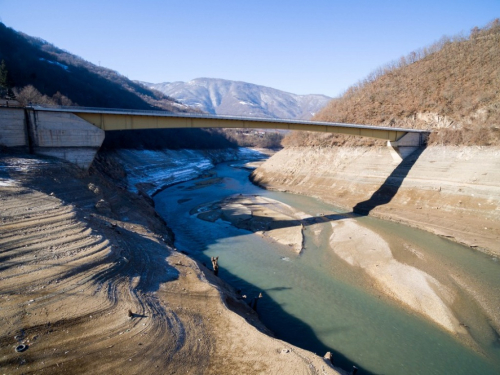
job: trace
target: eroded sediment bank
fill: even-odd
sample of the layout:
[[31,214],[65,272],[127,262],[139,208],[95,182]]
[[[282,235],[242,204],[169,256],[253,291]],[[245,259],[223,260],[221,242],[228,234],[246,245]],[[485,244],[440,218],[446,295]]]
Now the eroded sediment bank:
[[[369,278],[374,292],[381,292],[387,297],[431,321],[471,346],[476,347],[474,340],[465,329],[469,326],[458,318],[465,316],[462,302],[462,310],[458,316],[455,307],[459,304],[461,288],[455,285],[460,276],[452,279],[442,278],[440,274],[454,275],[452,271],[447,265],[428,267],[429,259],[426,251],[416,249],[410,245],[402,246],[411,251],[417,262],[407,259],[403,261],[397,260],[387,239],[361,224],[351,215],[337,215],[333,221],[331,215],[324,217],[314,217],[276,200],[261,196],[237,194],[219,201],[200,205],[190,211],[190,215],[197,215],[198,219],[212,222],[223,220],[238,228],[250,231],[272,242],[282,245],[294,253],[299,253],[304,250],[306,229],[308,234],[308,239],[322,247],[320,236],[323,233],[331,233],[327,244],[333,253],[352,267],[359,269]],[[500,324],[494,311],[500,302],[495,296],[491,296],[474,283],[469,283],[468,289],[474,296],[482,296],[481,300],[489,300],[491,304],[483,304],[487,317],[499,328]],[[466,310],[475,310],[478,306],[469,302]]]
[[[238,296],[208,270],[171,247],[168,229],[145,199],[119,188],[100,169],[91,169],[90,174],[82,173],[73,167],[53,160],[3,154],[0,160],[0,245],[2,261],[0,271],[2,302],[0,312],[0,367],[4,372],[19,374],[28,372],[45,373],[179,373],[220,374],[285,373],[290,374],[337,373],[320,357],[268,336],[254,312],[238,300]],[[22,353],[14,351],[17,345],[27,345]],[[100,160],[100,166],[112,166],[113,162]]]
[[491,254],[500,255],[500,149],[493,147],[468,147],[432,146],[408,159],[402,164],[392,158],[388,147],[341,147],[323,148],[315,147],[287,148],[275,154],[252,174],[252,181],[266,188],[313,196],[348,210],[369,211],[372,215],[424,229]]

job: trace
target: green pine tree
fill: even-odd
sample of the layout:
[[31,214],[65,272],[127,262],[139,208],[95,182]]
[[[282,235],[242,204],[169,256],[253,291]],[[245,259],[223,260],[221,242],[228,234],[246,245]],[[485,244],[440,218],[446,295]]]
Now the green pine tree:
[[6,66],[5,60],[1,60],[3,61],[0,64],[0,95],[1,97],[5,97],[8,99],[13,99],[16,97],[15,96],[12,90],[13,84]]

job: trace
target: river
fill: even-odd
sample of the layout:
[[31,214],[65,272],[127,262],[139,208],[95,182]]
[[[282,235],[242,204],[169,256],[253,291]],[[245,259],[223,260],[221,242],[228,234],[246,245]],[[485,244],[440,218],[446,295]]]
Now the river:
[[[362,374],[500,374],[500,339],[479,307],[467,307],[460,319],[467,322],[470,339],[468,343],[394,301],[373,288],[369,277],[334,254],[328,244],[331,228],[315,235],[312,231],[305,231],[305,247],[301,254],[297,254],[256,234],[240,229],[222,220],[211,222],[201,220],[189,212],[204,204],[221,200],[234,194],[257,195],[280,201],[314,217],[339,214],[342,210],[310,197],[267,191],[252,184],[248,179],[250,171],[223,163],[216,166],[210,175],[169,187],[155,196],[156,209],[175,233],[175,244],[178,249],[209,265],[211,256],[219,256],[219,276],[251,299],[262,291],[264,297],[259,301],[258,312],[261,320],[278,338],[322,356],[329,350],[333,353],[335,364],[345,369],[357,366]],[[499,294],[500,278],[500,266],[498,260],[429,233],[394,223],[367,217],[357,217],[356,221],[385,238],[390,245],[393,256],[403,263],[408,256],[407,247],[416,248],[430,258],[434,267],[441,262],[454,272],[464,273],[494,299]],[[460,300],[464,306],[469,306],[472,297],[464,293]],[[460,312],[460,305],[454,307]]]

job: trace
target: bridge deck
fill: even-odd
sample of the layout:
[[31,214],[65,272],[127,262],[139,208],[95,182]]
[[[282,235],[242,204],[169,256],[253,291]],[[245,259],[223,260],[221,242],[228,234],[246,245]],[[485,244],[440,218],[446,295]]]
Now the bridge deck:
[[35,111],[63,112],[72,113],[106,131],[144,129],[169,128],[242,128],[265,129],[277,129],[311,131],[343,134],[382,139],[393,142],[398,140],[408,133],[429,133],[421,130],[371,126],[352,124],[306,121],[282,119],[252,118],[229,116],[217,116],[202,114],[167,113],[160,111],[148,111],[113,109],[77,107],[59,107],[55,108],[34,106]]

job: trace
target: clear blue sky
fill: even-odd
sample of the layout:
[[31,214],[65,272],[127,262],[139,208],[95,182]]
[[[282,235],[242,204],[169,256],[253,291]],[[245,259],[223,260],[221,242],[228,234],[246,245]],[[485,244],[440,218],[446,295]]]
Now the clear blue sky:
[[0,0],[0,20],[8,26],[32,36],[36,36],[89,61],[115,70],[131,79],[155,82],[187,81],[199,77],[221,78],[255,83],[298,94],[318,93],[336,96],[378,67],[414,50],[431,44],[443,36],[469,32],[473,26],[482,26],[500,16],[500,0],[400,0],[392,1],[376,0],[343,1],[329,0],[163,0],[90,0],[82,1],[60,0]]

